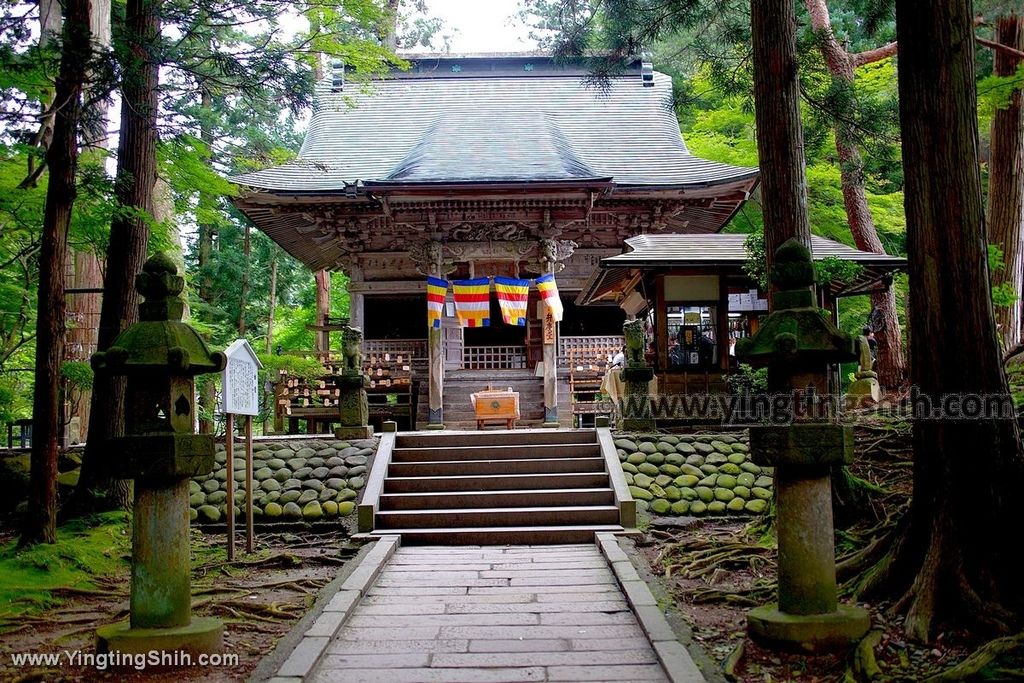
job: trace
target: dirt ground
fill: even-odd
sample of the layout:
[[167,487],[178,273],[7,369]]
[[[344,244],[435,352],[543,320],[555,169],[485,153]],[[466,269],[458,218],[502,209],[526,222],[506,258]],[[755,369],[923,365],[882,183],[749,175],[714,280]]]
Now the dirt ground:
[[[824,656],[810,656],[780,653],[762,648],[746,637],[746,610],[775,600],[776,553],[772,543],[760,543],[754,520],[653,518],[644,537],[636,541],[637,550],[671,595],[678,611],[692,628],[694,639],[720,668],[719,673],[729,680],[764,683],[770,681],[849,681],[868,680],[863,676],[854,677],[855,650]],[[838,533],[838,558],[867,544],[870,539],[890,528],[909,499],[911,482],[910,451],[906,433],[900,430],[857,428],[857,459],[850,471],[879,488],[866,503],[859,522]],[[890,605],[859,603],[872,613],[873,650],[878,668],[872,680],[919,681],[964,659],[979,644],[964,633],[950,632],[940,634],[934,643],[924,646],[910,642],[903,635],[901,618],[887,613]],[[849,586],[840,586],[841,600],[850,601]],[[996,674],[986,680],[1020,680]]]
[[[101,670],[82,663],[72,663],[66,653],[95,651],[95,627],[128,618],[128,575],[104,583],[100,591],[70,594],[66,603],[41,617],[26,619],[24,624],[0,635],[0,681],[30,682],[137,681],[215,683],[245,681],[261,659],[272,650],[278,641],[312,605],[318,591],[337,575],[342,565],[357,553],[359,547],[349,543],[344,529],[331,533],[260,533],[257,538],[257,552],[250,556],[238,547],[234,564],[226,563],[225,534],[195,534],[198,562],[193,571],[193,614],[222,618],[226,625],[224,653],[237,654],[239,663],[227,666]],[[11,660],[10,653],[61,653],[62,660],[59,666],[16,667]]]

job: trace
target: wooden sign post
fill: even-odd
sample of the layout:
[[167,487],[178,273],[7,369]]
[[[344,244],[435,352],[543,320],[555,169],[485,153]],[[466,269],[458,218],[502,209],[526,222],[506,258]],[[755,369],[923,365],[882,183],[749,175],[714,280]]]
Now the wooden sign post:
[[234,516],[234,415],[241,415],[245,417],[244,437],[245,441],[245,482],[246,551],[251,554],[254,550],[253,501],[253,465],[252,418],[259,413],[259,393],[258,372],[262,365],[253,349],[245,339],[238,339],[225,349],[227,361],[222,377],[223,408],[226,415],[227,508],[228,561],[234,560],[235,521]]

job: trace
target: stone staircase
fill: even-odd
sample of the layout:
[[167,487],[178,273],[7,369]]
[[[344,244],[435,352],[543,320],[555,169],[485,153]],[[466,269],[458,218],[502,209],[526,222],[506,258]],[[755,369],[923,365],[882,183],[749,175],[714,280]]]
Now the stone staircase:
[[620,531],[635,524],[635,504],[629,494],[608,429],[596,430],[529,430],[465,432],[418,432],[383,435],[359,512],[360,531],[378,535],[401,535],[403,544],[415,543],[484,545],[492,544],[590,543],[596,531]]
[[[472,393],[483,390],[490,384],[496,389],[511,388],[520,394],[520,408],[521,418],[518,424],[539,426],[543,421],[543,379],[536,377],[533,370],[499,370],[479,371],[457,370],[447,372],[444,381],[444,422],[448,429],[475,429],[475,415],[470,399]],[[567,380],[559,376],[559,420],[566,426],[570,426],[572,415]],[[418,420],[420,426],[426,425],[429,403],[429,383],[423,380],[420,385]]]

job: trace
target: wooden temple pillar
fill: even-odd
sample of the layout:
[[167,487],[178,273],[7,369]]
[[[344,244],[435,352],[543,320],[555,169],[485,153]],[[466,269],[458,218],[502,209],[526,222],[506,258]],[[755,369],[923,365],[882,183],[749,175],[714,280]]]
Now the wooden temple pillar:
[[[428,356],[428,400],[427,423],[424,429],[437,430],[445,428],[443,416],[443,390],[445,366],[444,332],[442,328],[435,328],[431,326],[428,330],[427,344]],[[411,245],[409,253],[421,274],[444,279],[453,269],[452,264],[444,260],[444,247],[439,239],[433,238],[422,244]]]
[[540,301],[542,320],[542,340],[544,396],[544,418],[543,427],[559,427],[557,381],[558,359],[557,347],[558,335],[558,325],[547,305]]
[[[539,311],[542,318],[542,345],[544,396],[544,427],[556,428],[560,426],[558,411],[558,324],[547,305],[542,304]],[[536,264],[540,273],[554,275],[562,271],[565,266],[564,261],[573,255],[577,244],[569,240],[562,240],[551,237],[542,237],[539,242],[539,255]],[[549,235],[558,235],[561,231],[557,229],[552,232],[544,231]],[[546,215],[545,221],[550,228],[550,216]]]
[[365,339],[365,303],[363,289],[364,274],[360,266],[352,264],[345,268],[346,273],[349,279],[348,285],[349,303],[349,322],[352,327],[356,327],[363,331]]
[[444,429],[443,414],[443,396],[444,362],[443,333],[440,328],[430,327],[428,331],[428,360],[429,388],[427,429]]

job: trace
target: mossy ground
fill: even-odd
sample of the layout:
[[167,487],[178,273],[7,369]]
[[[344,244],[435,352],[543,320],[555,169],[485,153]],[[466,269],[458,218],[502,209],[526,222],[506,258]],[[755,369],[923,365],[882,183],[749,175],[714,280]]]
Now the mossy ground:
[[107,576],[127,573],[130,566],[130,549],[131,541],[129,515],[123,512],[111,512],[69,522],[58,529],[56,543],[39,545],[19,550],[14,539],[0,548],[0,633],[11,627],[19,616],[39,613],[62,603],[61,589],[84,590],[97,589],[97,580]]

